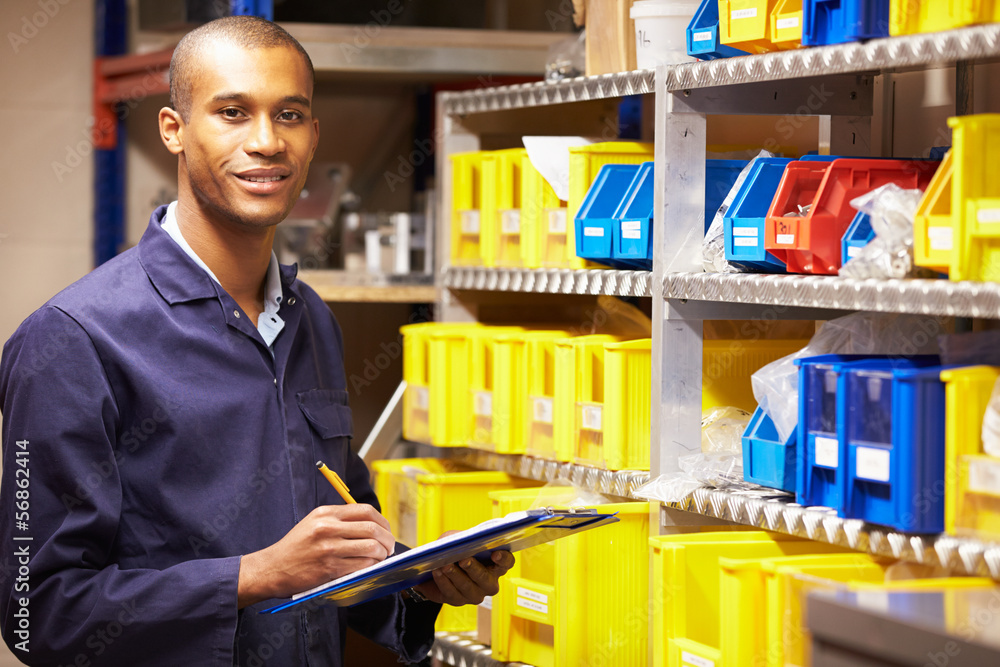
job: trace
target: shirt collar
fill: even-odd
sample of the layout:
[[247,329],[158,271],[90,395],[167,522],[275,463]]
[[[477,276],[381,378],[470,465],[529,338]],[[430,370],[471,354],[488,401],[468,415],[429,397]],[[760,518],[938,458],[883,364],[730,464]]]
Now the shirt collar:
[[[213,274],[192,251],[188,252],[172,238],[168,228],[164,229],[168,209],[168,205],[162,205],[153,211],[149,224],[138,245],[140,262],[156,289],[167,302],[171,304],[218,296],[222,288]],[[268,303],[278,303],[274,300],[282,294],[282,285],[290,289],[296,280],[298,265],[279,265],[273,251],[265,288],[265,297]]]

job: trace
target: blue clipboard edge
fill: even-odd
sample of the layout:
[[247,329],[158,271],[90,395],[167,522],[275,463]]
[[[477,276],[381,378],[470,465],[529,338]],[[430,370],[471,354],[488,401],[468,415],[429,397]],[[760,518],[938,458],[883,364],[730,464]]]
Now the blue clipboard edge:
[[[415,554],[413,558],[407,558],[408,552],[401,554],[390,571],[377,573],[353,580],[349,579],[299,598],[263,610],[258,613],[278,613],[308,602],[341,606],[350,606],[395,593],[430,579],[432,570],[471,556],[486,561],[492,551],[503,550],[514,552],[563,537],[559,532],[566,531],[572,534],[618,522],[617,513],[601,513],[596,510],[556,510],[546,508],[528,511],[527,516],[512,524],[500,525],[434,551]],[[475,554],[469,552],[470,546],[476,546]]]

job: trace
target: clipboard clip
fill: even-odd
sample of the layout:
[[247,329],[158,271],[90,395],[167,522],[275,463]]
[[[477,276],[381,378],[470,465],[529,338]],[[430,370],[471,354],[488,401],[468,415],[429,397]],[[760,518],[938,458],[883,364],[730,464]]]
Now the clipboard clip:
[[550,507],[546,507],[526,511],[529,516],[546,516],[565,515],[588,516],[595,516],[598,514],[597,510],[588,508],[568,508],[562,509]]

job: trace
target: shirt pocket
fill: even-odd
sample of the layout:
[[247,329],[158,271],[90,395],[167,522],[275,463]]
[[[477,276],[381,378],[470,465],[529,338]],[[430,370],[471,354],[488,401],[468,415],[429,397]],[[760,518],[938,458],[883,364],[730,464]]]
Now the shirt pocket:
[[314,389],[297,393],[296,398],[300,409],[312,428],[320,438],[325,440],[344,437],[349,438],[353,436],[352,412],[348,404],[348,394],[346,390]]

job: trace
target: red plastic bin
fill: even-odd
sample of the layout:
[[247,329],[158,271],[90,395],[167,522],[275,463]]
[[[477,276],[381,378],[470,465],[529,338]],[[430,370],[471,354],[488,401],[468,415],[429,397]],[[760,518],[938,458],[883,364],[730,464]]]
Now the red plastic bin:
[[[768,214],[765,231],[765,248],[774,254],[783,253],[788,272],[834,275],[838,273],[842,258],[840,242],[856,213],[849,203],[854,198],[889,183],[894,183],[905,189],[917,188],[925,190],[940,162],[921,160],[849,159],[837,159],[829,164],[796,162],[789,164]],[[807,204],[810,209],[802,216],[786,215]]]

